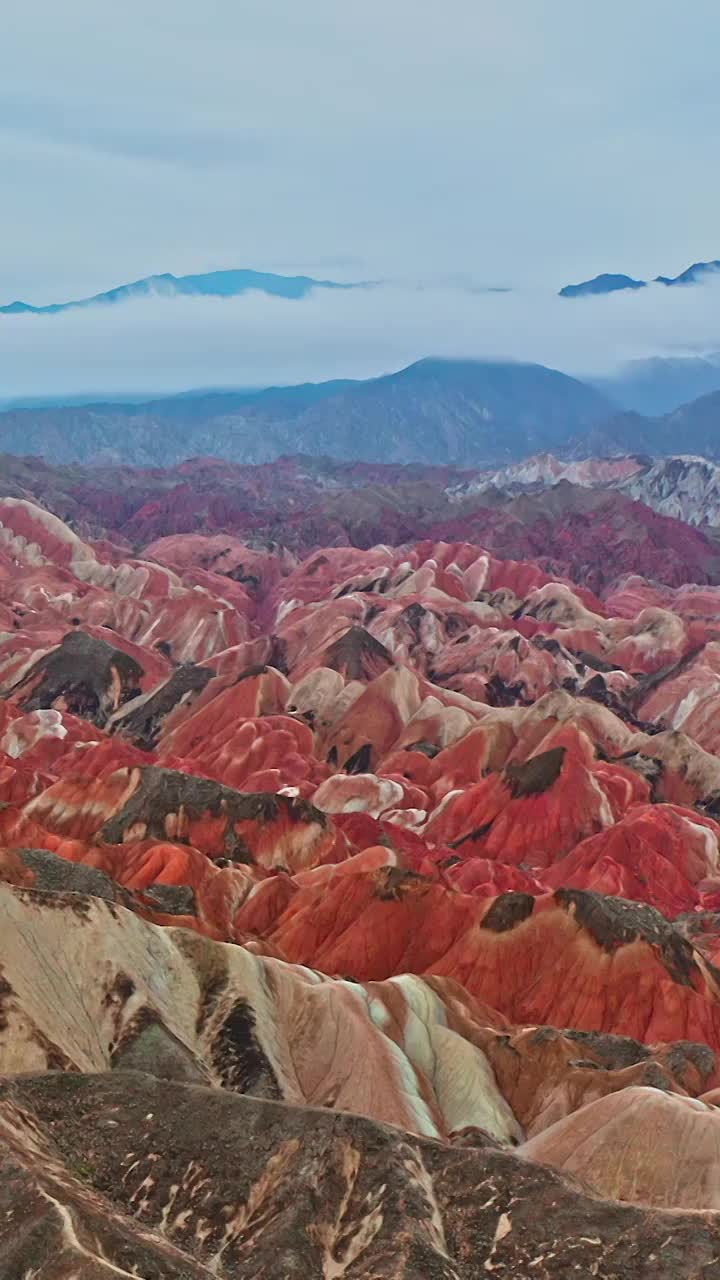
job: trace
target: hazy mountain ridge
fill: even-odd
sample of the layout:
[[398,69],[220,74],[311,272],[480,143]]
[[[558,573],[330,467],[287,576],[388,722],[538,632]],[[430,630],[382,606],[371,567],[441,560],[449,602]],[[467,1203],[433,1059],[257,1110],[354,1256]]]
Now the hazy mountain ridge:
[[720,353],[714,352],[700,356],[658,357],[630,361],[612,375],[586,379],[589,383],[624,409],[650,416],[656,416],[671,412],[681,406],[720,389]]
[[197,455],[209,455],[256,464],[298,452],[347,460],[497,466],[536,451],[559,449],[612,414],[612,404],[595,389],[555,370],[536,365],[426,359],[395,373],[363,382],[338,381],[262,391],[175,397],[141,404],[109,404],[13,410],[0,414],[0,446],[5,452],[40,454],[52,462],[110,460],[144,466],[168,465]]
[[57,314],[68,310],[98,305],[112,305],[133,299],[155,296],[183,296],[225,298],[236,297],[253,290],[286,299],[302,299],[315,289],[343,290],[368,287],[365,283],[345,283],[302,276],[288,276],[249,269],[230,269],[179,276],[167,272],[146,277],[88,297],[56,303],[35,305],[20,301],[0,306],[0,314]]
[[618,414],[596,431],[577,443],[584,453],[575,452],[575,456],[591,456],[596,453],[639,453],[669,458],[683,450],[681,455],[720,460],[720,391],[713,391],[658,417],[647,417],[631,412]]
[[[49,303],[33,304],[18,300],[0,306],[0,314],[57,314],[74,308],[116,303],[149,296],[199,296],[219,298],[235,297],[252,290],[287,299],[302,299],[314,289],[346,290],[371,287],[380,281],[342,282],[299,275],[292,276],[246,268],[230,268],[177,276],[170,272],[158,273],[110,288],[90,296]],[[624,290],[639,290],[651,283],[673,286],[702,283],[705,278],[720,271],[720,259],[704,262],[696,262],[674,277],[659,275],[650,282],[622,273],[604,272],[578,283],[566,285],[559,290],[559,296],[567,298],[606,294]],[[479,292],[500,293],[513,292],[509,287],[483,287]]]
[[599,389],[544,365],[427,358],[391,374],[364,381],[337,380],[252,391],[224,391],[175,396],[142,403],[107,403],[15,409],[0,413],[0,449],[8,453],[41,455],[51,463],[104,462],[153,467],[173,465],[196,456],[211,456],[236,462],[258,464],[298,453],[350,462],[412,463],[494,469],[544,452],[575,459],[639,453],[658,457],[682,452],[720,460],[720,389],[656,418],[618,410]]
[[720,260],[694,263],[674,278],[658,274],[651,282],[616,273],[603,273],[582,282],[565,286],[559,292],[559,296],[569,298],[606,294],[623,290],[636,290],[646,287],[650,283],[662,284],[668,287],[702,283],[706,277],[720,271]]
[[559,296],[568,298],[598,294],[605,294],[629,289],[634,290],[645,288],[647,283],[624,274],[608,273],[603,273],[582,283],[564,286],[559,292]]

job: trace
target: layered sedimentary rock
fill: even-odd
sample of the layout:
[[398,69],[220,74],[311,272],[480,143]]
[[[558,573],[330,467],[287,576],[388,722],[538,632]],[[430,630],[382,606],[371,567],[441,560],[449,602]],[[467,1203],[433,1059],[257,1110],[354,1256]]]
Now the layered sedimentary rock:
[[[620,574],[635,572],[676,586],[686,582],[717,582],[718,560],[713,541],[695,527],[719,524],[718,467],[704,458],[591,457],[572,463],[544,454],[494,472],[440,466],[337,462],[328,458],[286,457],[264,465],[244,465],[201,456],[171,467],[140,471],[113,465],[54,467],[43,460],[0,456],[0,490],[17,496],[4,502],[16,525],[20,503],[37,502],[91,537],[107,539],[121,547],[147,547],[150,555],[192,569],[198,581],[230,572],[241,582],[252,576],[257,561],[248,540],[281,541],[302,556],[320,547],[398,545],[427,537],[434,541],[468,539],[507,557],[541,559],[555,572],[609,583]],[[33,525],[27,520],[17,533],[29,542],[36,542]],[[63,564],[74,554],[61,533],[62,550]]]
[[[686,1043],[648,1049],[627,1038],[535,1027],[514,1031],[450,980],[405,978],[360,985],[176,929],[151,925],[103,895],[63,891],[2,887],[2,1030],[0,1034],[0,1193],[14,1210],[0,1227],[0,1259],[6,1269],[41,1265],[53,1277],[74,1266],[77,1274],[221,1275],[294,1275],[301,1264],[312,1274],[413,1275],[481,1276],[492,1266],[535,1266],[546,1276],[563,1275],[578,1258],[596,1275],[690,1276],[720,1259],[717,1128],[720,1114],[709,1099],[715,1056],[703,1045]],[[649,1124],[662,1141],[689,1150],[685,1167],[658,1157]],[[654,1212],[593,1198],[587,1185],[608,1197],[653,1208]],[[289,1192],[300,1171],[309,1196]],[[47,956],[55,961],[55,980],[47,986]],[[677,1212],[701,1209],[700,1219]]]
[[[531,560],[505,560],[468,541],[321,547],[303,560],[281,547],[248,547],[235,537],[171,536],[134,559],[109,543],[89,543],[25,499],[0,504],[0,1061],[5,1159],[38,1233],[36,1270],[60,1239],[77,1274],[286,1275],[261,1253],[286,1179],[324,1134],[350,1180],[338,1204],[370,1204],[327,1244],[333,1179],[317,1164],[317,1197],[287,1216],[288,1250],[309,1275],[478,1275],[525,1266],[540,1276],[569,1275],[574,1251],[588,1274],[690,1276],[715,1266],[720,1080],[720,771],[714,722],[720,627],[715,588],[649,584],[633,575],[592,589]],[[252,1167],[245,1137],[233,1156],[249,1180],[231,1215],[218,1165],[195,1231],[173,1160],[202,1161],[191,1125],[184,1154],[136,1127],[153,1074],[171,1091],[191,1090],[208,1133],[224,1106],[228,1124],[267,1132],[267,1148]],[[69,1147],[45,1154],[74,1080],[80,1098],[102,1098],[108,1072],[118,1081],[115,1117],[142,1165],[147,1142],[169,1191],[156,1201],[104,1148],[101,1128],[92,1128],[99,1180],[64,1167]],[[661,1214],[672,1211],[682,1239],[687,1210],[701,1213],[695,1251],[662,1248]],[[484,1179],[494,1181],[500,1207],[490,1225],[475,1205]],[[553,1236],[547,1224],[550,1199],[566,1216]],[[676,1168],[659,1150],[694,1151]],[[511,1186],[522,1187],[523,1216],[508,1203]],[[374,1153],[387,1165],[381,1182],[369,1171]]]
[[720,1184],[718,1180],[718,1151],[720,1147],[720,1110],[697,1099],[671,1095],[657,1089],[638,1086],[587,1104],[571,1116],[562,1119],[523,1146],[524,1157],[573,1173],[609,1199],[633,1201],[655,1206],[717,1210],[720,1205]]

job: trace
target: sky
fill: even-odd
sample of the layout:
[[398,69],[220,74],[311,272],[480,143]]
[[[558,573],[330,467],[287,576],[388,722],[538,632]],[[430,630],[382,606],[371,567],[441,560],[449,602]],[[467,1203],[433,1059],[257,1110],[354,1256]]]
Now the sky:
[[[4,11],[0,58],[0,300],[55,301],[84,295],[149,274],[239,267],[391,282],[398,324],[397,294],[420,282],[443,297],[454,287],[509,286],[532,294],[610,270],[645,276],[677,273],[692,261],[720,257],[720,176],[716,140],[720,133],[720,5],[711,0],[443,0],[364,0],[354,5],[328,0],[139,0],[27,0]],[[53,350],[77,335],[79,322],[48,327],[0,328],[0,376],[5,377],[12,344],[36,346],[36,377],[42,382]],[[387,351],[403,346],[400,334],[392,334]],[[157,310],[144,321],[150,329],[161,320]],[[215,328],[232,316],[213,311]]]

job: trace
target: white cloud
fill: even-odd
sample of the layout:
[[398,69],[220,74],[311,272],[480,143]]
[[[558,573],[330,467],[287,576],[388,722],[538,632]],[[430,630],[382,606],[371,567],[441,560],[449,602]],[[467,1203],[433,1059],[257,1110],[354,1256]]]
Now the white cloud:
[[4,398],[48,394],[128,392],[160,393],[197,387],[284,384],[335,377],[366,377],[388,372],[429,354],[531,360],[579,374],[603,373],[625,360],[649,355],[717,350],[720,279],[702,286],[668,289],[657,285],[638,292],[567,301],[539,288],[507,294],[478,294],[456,289],[389,286],[364,291],[318,292],[297,303],[252,293],[233,300],[158,297],[46,316],[0,316],[0,384]]

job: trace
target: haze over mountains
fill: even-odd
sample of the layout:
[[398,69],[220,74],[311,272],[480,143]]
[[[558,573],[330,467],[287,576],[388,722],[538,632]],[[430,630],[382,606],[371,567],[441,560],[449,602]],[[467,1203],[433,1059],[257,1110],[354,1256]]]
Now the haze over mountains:
[[[720,275],[705,264],[700,275],[694,266],[674,278],[688,287],[620,289],[575,308],[551,288],[537,289],[516,281],[513,290],[495,292],[470,279],[431,282],[378,280],[349,282],[312,274],[287,275],[246,270],[151,275],[89,296],[34,293],[29,301],[6,300],[0,311],[0,408],[151,401],[181,394],[222,390],[245,395],[271,387],[367,379],[396,372],[429,355],[498,364],[508,360],[560,370],[592,386],[616,408],[658,417],[720,387],[720,361],[715,323],[720,292]],[[522,402],[524,389],[519,385],[515,398]]]
[[20,301],[0,306],[0,314],[58,314],[75,308],[122,303],[132,299],[153,296],[182,296],[224,298],[237,297],[252,290],[287,299],[303,299],[312,289],[347,289],[365,287],[367,285],[314,279],[306,276],[287,276],[248,269],[229,269],[181,276],[165,273],[149,276],[88,297],[56,303],[35,305]]
[[93,405],[81,407],[16,410],[0,415],[0,446],[7,452],[38,453],[55,462],[111,457],[133,465],[166,465],[196,455],[211,455],[237,461],[263,462],[283,454],[300,452],[349,460],[444,463],[470,465],[520,458],[530,452],[563,448],[612,414],[612,405],[599,392],[559,372],[534,365],[426,359],[388,376],[363,382],[325,384],[159,400],[145,405]]
[[[0,315],[35,314],[58,314],[74,308],[121,303],[132,299],[153,296],[182,296],[224,298],[236,297],[253,290],[281,298],[300,300],[316,289],[351,289],[366,288],[376,282],[362,281],[344,282],[299,275],[287,275],[244,268],[232,268],[177,276],[169,272],[155,274],[85,297],[50,303],[33,304],[20,300],[0,305]],[[567,285],[559,290],[559,296],[568,298],[604,294],[647,287],[648,282],[620,273],[602,273],[578,284]],[[658,275],[653,282],[669,286],[701,284],[720,270],[720,259],[693,264],[675,277]],[[481,288],[479,292],[506,293],[512,291],[507,285]],[[468,283],[467,288],[472,292],[478,291],[478,285]]]
[[592,384],[622,408],[651,416],[664,414],[711,392],[720,390],[720,353],[715,352],[701,356],[659,357],[630,361],[611,376],[590,379]]
[[[601,273],[595,277],[577,284],[567,285],[560,290],[559,296],[569,298],[598,295],[627,290],[635,290],[647,287],[648,281],[637,279],[624,274],[612,273]],[[704,283],[710,277],[720,271],[720,259],[706,262],[696,262],[675,277],[660,275],[656,277],[652,283],[661,284],[669,287]]]
[[[212,456],[238,462],[263,463],[284,455],[301,453],[341,460],[481,467],[501,466],[537,453],[554,453],[565,458],[635,453],[666,455],[682,452],[720,458],[720,389],[656,417],[621,411],[610,395],[617,387],[609,380],[594,386],[534,363],[427,359],[388,375],[364,381],[341,380],[251,391],[196,393],[137,403],[122,402],[12,409],[0,414],[0,450],[10,453],[40,455],[52,463],[110,461],[139,466],[166,466],[197,456]],[[720,386],[720,367],[703,361],[702,375],[710,381],[714,370]],[[651,373],[639,367],[632,372],[639,383]]]

